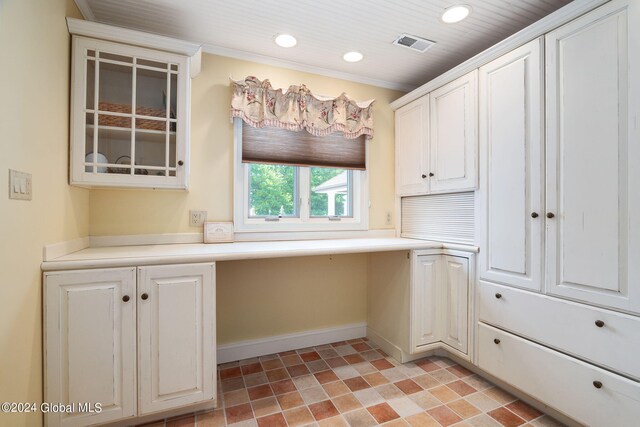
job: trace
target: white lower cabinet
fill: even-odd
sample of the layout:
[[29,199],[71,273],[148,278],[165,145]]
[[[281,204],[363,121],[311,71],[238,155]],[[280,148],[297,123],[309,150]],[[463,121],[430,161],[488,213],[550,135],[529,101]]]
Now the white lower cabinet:
[[464,354],[468,354],[468,318],[470,276],[469,271],[470,255],[443,255],[425,254],[419,251],[414,251],[412,268],[413,274],[411,281],[411,353],[417,353],[425,350],[426,345],[442,342]]
[[[84,426],[116,421],[215,399],[215,265],[211,263],[56,272],[44,273],[44,296],[45,402],[75,405],[75,413],[49,413],[44,416],[47,426]],[[79,405],[84,403],[101,405],[101,412],[85,412]]]
[[481,322],[497,327],[611,370],[640,379],[640,333],[640,318],[600,308],[592,307],[582,304],[480,281],[478,287],[478,317]]
[[441,272],[441,255],[414,255],[412,268],[411,301],[411,311],[412,315],[411,328],[411,344],[413,351],[419,351],[420,346],[434,343],[440,340],[438,328],[438,320],[436,315],[438,308],[438,291],[437,286]]
[[469,271],[469,259],[456,256],[445,256],[442,258],[444,275],[441,287],[443,294],[441,301],[443,313],[441,338],[444,343],[466,354],[468,347],[468,319]]
[[534,398],[546,404],[573,419],[587,426],[635,426],[640,418],[640,384],[636,382],[503,331],[484,324],[480,322],[478,338],[478,364],[480,368],[492,375],[518,388]]

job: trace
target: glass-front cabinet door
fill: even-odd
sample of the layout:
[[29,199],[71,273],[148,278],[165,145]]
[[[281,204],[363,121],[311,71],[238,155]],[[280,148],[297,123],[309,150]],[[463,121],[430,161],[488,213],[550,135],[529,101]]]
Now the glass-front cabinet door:
[[72,145],[71,183],[84,186],[167,188],[186,189],[188,172],[188,98],[190,81],[188,57],[81,37],[74,37],[73,46]]

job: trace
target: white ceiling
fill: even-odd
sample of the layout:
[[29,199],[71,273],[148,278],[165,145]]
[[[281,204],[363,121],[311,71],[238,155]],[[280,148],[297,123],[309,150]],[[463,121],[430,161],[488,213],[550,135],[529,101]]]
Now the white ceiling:
[[[204,44],[204,51],[354,80],[379,86],[409,91],[565,5],[572,0],[290,0],[75,0],[86,19],[174,37]],[[424,54],[391,44],[403,32],[438,42]],[[440,19],[443,9],[455,4],[469,4],[473,11],[467,19],[457,24],[445,24]],[[288,49],[273,44],[273,37],[280,33],[290,33],[298,39],[298,46]],[[360,63],[346,63],[341,56],[349,50],[358,50],[366,56]]]

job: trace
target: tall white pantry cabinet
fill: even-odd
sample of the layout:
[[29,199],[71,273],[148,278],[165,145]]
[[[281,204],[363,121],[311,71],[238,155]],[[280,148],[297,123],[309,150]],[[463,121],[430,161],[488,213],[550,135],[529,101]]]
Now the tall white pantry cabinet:
[[101,413],[49,413],[44,416],[47,426],[81,426],[116,421],[209,401],[213,404],[216,396],[215,313],[215,264],[207,263],[50,272],[44,274],[45,401],[66,404],[101,403]]
[[479,82],[480,185],[477,195],[477,228],[480,248],[479,260],[477,366],[585,425],[635,426],[640,415],[640,333],[640,98],[640,2],[629,0],[614,0],[481,67]]
[[[470,346],[471,362],[484,371],[584,425],[635,426],[640,416],[640,198],[640,2],[633,0],[612,0],[573,19],[499,57],[484,63],[478,70],[478,187],[475,195],[476,241],[479,248],[475,288],[469,288]],[[432,164],[432,150],[415,149],[421,139],[427,148],[434,144],[434,119],[446,123],[450,120],[434,114],[434,100],[442,90],[437,88],[397,110],[396,146],[398,171],[397,196],[427,196],[437,190],[432,177],[422,188],[408,186],[403,177],[417,178],[417,165]],[[433,322],[438,289],[438,257],[416,257],[412,283],[412,349],[429,348],[439,331]],[[464,157],[454,136],[442,140],[452,144],[451,154],[459,165]],[[443,87],[453,87],[455,80]]]

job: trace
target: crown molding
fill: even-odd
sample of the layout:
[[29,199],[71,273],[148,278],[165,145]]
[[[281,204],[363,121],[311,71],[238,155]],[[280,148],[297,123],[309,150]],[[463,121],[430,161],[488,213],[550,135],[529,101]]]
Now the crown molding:
[[92,11],[89,5],[89,1],[87,0],[75,0],[75,3],[85,20],[94,21],[95,21],[95,16]]
[[572,2],[532,24],[520,31],[489,48],[414,90],[391,103],[391,108],[395,110],[425,95],[449,82],[454,80],[523,45],[530,41],[539,37],[609,1],[610,0],[581,0]]
[[190,75],[192,78],[198,75],[201,70],[201,62],[202,48],[200,44],[181,40],[151,33],[85,20],[66,17],[69,34],[88,37],[122,43],[180,54],[189,57],[190,67]]
[[285,60],[265,55],[227,48],[210,44],[204,44],[202,47],[204,53],[233,58],[257,63],[275,66],[297,71],[305,72],[364,84],[398,91],[407,92],[415,89],[416,86],[370,78],[358,75],[300,63],[293,61]]

